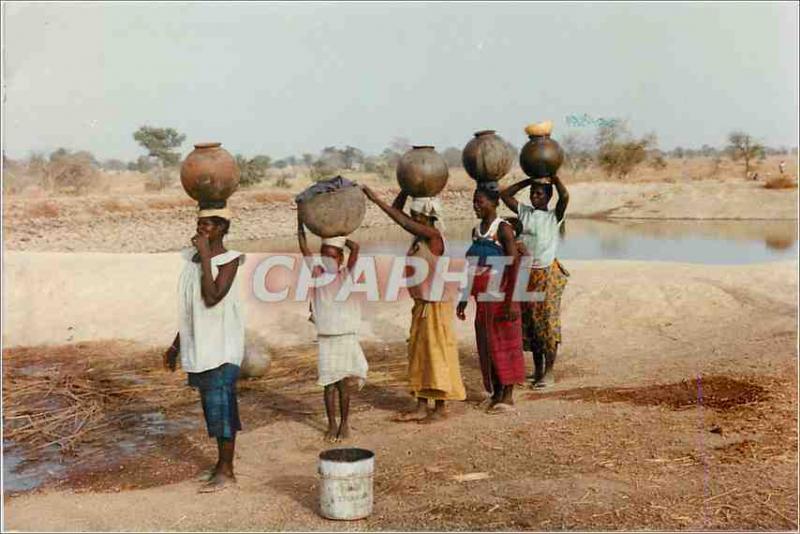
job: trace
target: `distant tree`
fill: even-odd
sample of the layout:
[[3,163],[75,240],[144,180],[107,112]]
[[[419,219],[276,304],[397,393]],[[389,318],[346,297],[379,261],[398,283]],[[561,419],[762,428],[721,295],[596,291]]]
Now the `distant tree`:
[[270,157],[262,155],[249,159],[240,154],[236,154],[235,159],[240,171],[240,180],[239,182],[242,187],[249,187],[257,184],[261,182],[266,178],[268,170],[270,166]]
[[686,152],[685,151],[682,147],[678,146],[679,147],[676,147],[671,151],[670,156],[674,158],[681,159],[685,157],[686,156]]
[[406,152],[412,148],[410,141],[404,137],[395,137],[390,141],[389,147],[392,151],[402,154]]
[[347,145],[344,149],[340,151],[344,164],[344,169],[353,170],[357,167],[363,165],[365,157],[364,152],[355,147]]
[[287,167],[288,165],[287,161],[284,159],[279,159],[281,160],[277,160],[271,165],[274,167],[278,169],[283,169]]
[[655,134],[650,134],[638,139],[632,137],[624,123],[614,123],[609,125],[598,128],[596,136],[597,152],[597,161],[600,167],[605,171],[608,176],[616,175],[620,179],[627,177],[635,168],[647,159],[648,151],[657,144]]
[[155,158],[161,163],[163,167],[172,167],[177,165],[180,160],[180,153],[173,151],[182,145],[185,140],[185,135],[178,132],[172,128],[159,128],[147,126],[141,126],[133,135],[134,140],[148,151],[148,155]]
[[313,164],[314,160],[315,159],[313,154],[308,153],[304,153],[302,156],[302,161],[305,166],[309,167]]
[[734,131],[729,134],[728,139],[728,145],[727,149],[731,158],[735,161],[744,160],[745,166],[744,172],[746,180],[750,175],[751,161],[763,155],[764,151],[764,147],[755,140],[748,134],[741,131]]

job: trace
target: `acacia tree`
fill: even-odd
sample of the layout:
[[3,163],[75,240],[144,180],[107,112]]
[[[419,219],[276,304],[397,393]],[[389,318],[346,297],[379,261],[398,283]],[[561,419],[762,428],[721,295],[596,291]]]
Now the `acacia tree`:
[[133,135],[134,140],[148,151],[148,156],[155,159],[159,163],[159,168],[157,174],[158,185],[161,190],[168,184],[169,178],[169,173],[164,169],[167,168],[177,166],[180,160],[180,153],[173,150],[179,148],[185,140],[185,135],[172,128],[161,128],[146,126],[146,125],[139,128]]
[[750,176],[750,165],[752,160],[760,157],[763,158],[765,153],[764,147],[749,135],[741,131],[734,131],[729,134],[728,139],[729,144],[727,148],[733,161],[744,160],[745,166],[745,180]]
[[596,138],[597,150],[597,160],[600,167],[610,176],[615,175],[621,179],[629,175],[635,168],[646,160],[650,149],[656,146],[656,138],[654,134],[649,134],[637,139],[632,137],[623,123],[615,123],[607,126],[601,126],[598,130]]

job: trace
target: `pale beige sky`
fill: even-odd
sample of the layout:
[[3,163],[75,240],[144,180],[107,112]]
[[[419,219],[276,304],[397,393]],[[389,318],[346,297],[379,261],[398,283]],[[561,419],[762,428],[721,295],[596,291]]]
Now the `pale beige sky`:
[[571,114],[627,119],[636,133],[657,132],[662,147],[721,145],[730,129],[744,129],[771,145],[797,146],[798,86],[798,3],[499,3],[346,3],[30,3],[4,3],[6,100],[5,149],[11,158],[60,147],[91,150],[100,157],[134,158],[141,153],[131,135],[142,124],[177,127],[190,141],[218,139],[235,152],[281,156],[319,151],[323,146],[351,144],[378,153],[395,135],[438,146],[463,146],[475,130],[493,128],[518,146],[525,142],[522,126],[533,120],[553,119],[557,135],[567,132],[566,117]]

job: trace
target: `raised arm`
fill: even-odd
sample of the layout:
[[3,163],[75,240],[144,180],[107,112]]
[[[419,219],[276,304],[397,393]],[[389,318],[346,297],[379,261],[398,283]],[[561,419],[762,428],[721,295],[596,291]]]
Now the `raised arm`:
[[397,196],[395,198],[392,204],[392,207],[401,211],[404,209],[408,196],[408,194],[401,189]]
[[400,193],[391,206],[387,204],[382,200],[366,185],[361,185],[366,196],[380,208],[392,219],[404,229],[415,236],[425,238],[429,240],[433,251],[435,247],[443,251],[444,247],[443,241],[440,232],[435,228],[415,221],[400,209],[394,206],[401,202],[400,198],[403,196],[402,204],[404,204],[406,195],[404,193]]
[[555,210],[556,217],[558,221],[562,221],[569,201],[569,194],[566,188],[560,179],[557,175],[552,177],[552,182],[558,194],[558,198]]
[[529,186],[533,183],[533,179],[527,178],[508,187],[501,192],[501,198],[504,204],[512,211],[516,214],[518,211],[518,202],[515,198],[515,195],[524,188]]
[[299,247],[303,256],[306,257],[310,257],[311,255],[310,249],[308,248],[306,235],[305,232],[301,212],[298,205],[297,214],[297,234]]
[[359,247],[358,243],[351,240],[347,238],[345,245],[350,251],[347,264],[347,268],[348,272],[352,272],[358,260],[359,254]]

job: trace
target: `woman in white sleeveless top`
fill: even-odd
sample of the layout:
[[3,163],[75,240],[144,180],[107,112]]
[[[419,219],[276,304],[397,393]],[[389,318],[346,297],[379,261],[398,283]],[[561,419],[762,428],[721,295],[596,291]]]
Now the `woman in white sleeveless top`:
[[224,249],[223,239],[230,226],[230,212],[226,209],[200,210],[198,217],[197,233],[192,240],[194,247],[181,252],[185,262],[179,282],[179,332],[165,355],[165,364],[174,372],[179,354],[183,370],[187,372],[189,385],[199,390],[205,419],[209,436],[216,438],[218,446],[218,460],[216,466],[201,477],[208,482],[200,492],[216,491],[235,481],[233,466],[236,432],[241,430],[238,409],[236,383],[244,353],[244,320],[237,274],[238,268],[244,261],[244,254]]

